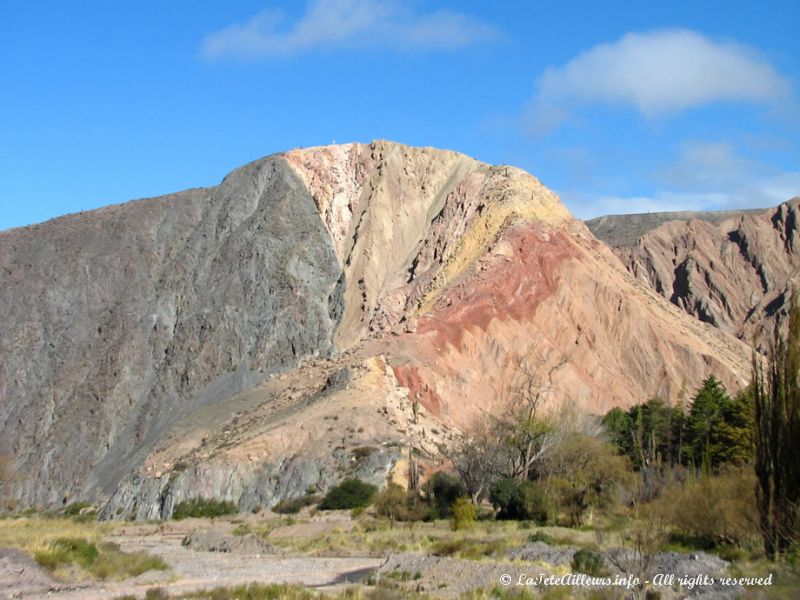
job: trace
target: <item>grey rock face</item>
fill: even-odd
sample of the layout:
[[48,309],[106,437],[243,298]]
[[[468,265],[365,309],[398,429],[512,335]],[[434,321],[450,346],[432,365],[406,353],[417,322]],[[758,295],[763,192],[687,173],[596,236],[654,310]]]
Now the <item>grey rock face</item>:
[[294,367],[302,357],[329,352],[333,333],[342,310],[341,271],[313,200],[281,157],[268,157],[233,172],[218,187],[117,206],[0,233],[0,304],[5,308],[0,333],[0,452],[15,456],[18,475],[13,491],[25,504],[54,505],[79,496],[90,498],[113,491],[169,425],[198,408],[258,384],[270,373]]
[[[263,507],[271,507],[281,500],[303,495],[310,487],[325,490],[340,480],[342,471],[347,467],[348,456],[335,454],[331,457],[292,457],[279,464],[246,465],[242,464],[204,464],[159,478],[132,475],[121,482],[116,491],[103,508],[100,515],[102,519],[125,518],[153,520],[170,518],[179,503],[198,497],[227,500],[235,503],[241,512],[250,512]],[[395,452],[376,452],[351,475],[376,486],[384,485],[389,469],[399,458]]]

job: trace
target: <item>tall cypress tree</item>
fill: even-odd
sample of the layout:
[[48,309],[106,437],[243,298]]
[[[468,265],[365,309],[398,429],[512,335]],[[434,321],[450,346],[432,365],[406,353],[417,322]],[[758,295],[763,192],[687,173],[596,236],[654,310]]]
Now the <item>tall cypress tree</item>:
[[766,555],[774,560],[800,542],[800,308],[795,301],[790,314],[788,337],[784,340],[776,330],[769,351],[769,364],[765,367],[761,358],[753,352],[753,389],[755,409],[755,427],[754,431],[756,455],[755,467],[758,480],[758,497],[761,528]]
[[687,454],[696,468],[704,467],[708,469],[715,468],[720,464],[721,452],[719,432],[732,405],[732,401],[722,385],[714,376],[706,379],[694,399],[687,420]]

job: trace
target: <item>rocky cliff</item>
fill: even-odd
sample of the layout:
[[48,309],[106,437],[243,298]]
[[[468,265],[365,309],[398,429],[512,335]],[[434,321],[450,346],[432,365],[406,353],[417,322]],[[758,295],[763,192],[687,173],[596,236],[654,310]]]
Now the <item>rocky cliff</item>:
[[673,400],[713,373],[734,389],[747,380],[748,347],[725,333],[686,315],[636,278],[531,175],[512,167],[487,165],[453,152],[376,142],[298,150],[261,159],[232,173],[217,187],[121,205],[0,233],[0,301],[7,309],[0,330],[0,452],[12,455],[17,473],[12,492],[26,504],[55,505],[81,498],[104,501],[106,516],[167,517],[176,503],[195,495],[229,498],[245,509],[269,505],[313,487],[323,489],[349,473],[381,484],[389,477],[402,478],[409,451],[434,461],[439,451],[479,410],[491,410],[505,394],[520,362],[536,366],[536,376],[551,389],[550,404],[572,403],[582,411],[599,412],[659,395]]
[[800,246],[798,242],[798,213],[800,198],[796,198],[773,209],[700,213],[657,213],[650,215],[628,215],[604,217],[588,221],[587,225],[597,237],[609,243],[630,273],[689,314],[761,348],[774,327],[782,323],[800,274]]

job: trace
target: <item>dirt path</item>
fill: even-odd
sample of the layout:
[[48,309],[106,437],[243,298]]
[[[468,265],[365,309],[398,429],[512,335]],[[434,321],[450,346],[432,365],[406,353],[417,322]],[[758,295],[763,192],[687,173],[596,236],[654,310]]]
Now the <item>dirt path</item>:
[[338,586],[359,580],[384,562],[383,558],[360,557],[347,558],[331,557],[289,557],[269,555],[250,555],[195,551],[182,547],[179,539],[172,536],[153,535],[145,537],[108,538],[126,551],[143,550],[162,557],[172,570],[164,572],[148,572],[136,578],[114,583],[95,582],[90,584],[56,584],[55,588],[31,588],[22,585],[1,591],[0,598],[6,593],[8,598],[76,600],[105,600],[128,594],[143,597],[148,588],[159,587],[174,593],[254,582],[265,583],[287,583],[313,587]]

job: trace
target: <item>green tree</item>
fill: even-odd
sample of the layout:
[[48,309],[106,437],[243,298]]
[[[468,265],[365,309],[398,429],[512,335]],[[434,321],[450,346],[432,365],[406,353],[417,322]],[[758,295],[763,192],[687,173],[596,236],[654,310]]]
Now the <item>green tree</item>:
[[678,461],[677,445],[678,429],[683,425],[683,415],[680,410],[669,406],[665,401],[659,398],[652,398],[641,407],[642,419],[644,430],[639,442],[641,455],[640,462],[643,466],[659,468],[663,465],[673,465]]
[[722,464],[736,464],[741,465],[751,460],[753,453],[753,441],[752,432],[754,413],[752,391],[744,390],[732,399],[718,380],[712,376],[706,379],[694,399],[686,423],[686,437],[685,452],[687,462],[698,468],[705,466],[710,470],[717,470]]
[[502,479],[495,482],[490,489],[490,500],[497,513],[497,519],[524,520],[533,520],[540,524],[548,522],[548,500],[545,492],[540,482],[522,481],[514,479]]
[[755,412],[753,390],[752,385],[748,387],[738,393],[723,416],[723,421],[719,426],[716,436],[715,457],[719,464],[730,464],[741,466],[751,462],[754,456],[754,424]]
[[603,423],[609,437],[620,453],[628,457],[636,470],[679,464],[681,457],[681,447],[684,425],[684,415],[680,408],[670,406],[664,401],[658,398],[653,398],[642,404],[633,406],[627,413],[615,407],[604,416]]
[[800,308],[795,301],[789,317],[788,338],[782,338],[777,329],[770,344],[768,367],[754,351],[753,358],[753,385],[755,428],[755,468],[758,481],[758,500],[761,531],[766,555],[774,560],[800,543]]
[[725,418],[725,414],[731,410],[732,401],[722,385],[714,376],[707,378],[693,400],[687,420],[687,457],[697,468],[706,463],[713,467],[718,466],[719,462],[719,432]]

